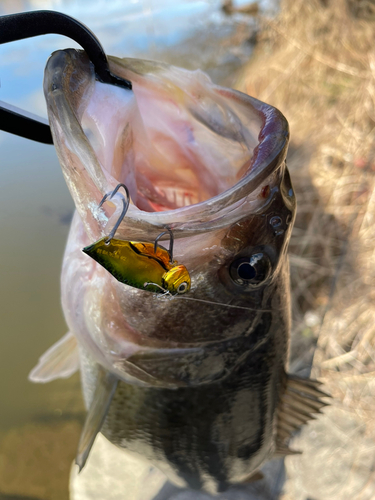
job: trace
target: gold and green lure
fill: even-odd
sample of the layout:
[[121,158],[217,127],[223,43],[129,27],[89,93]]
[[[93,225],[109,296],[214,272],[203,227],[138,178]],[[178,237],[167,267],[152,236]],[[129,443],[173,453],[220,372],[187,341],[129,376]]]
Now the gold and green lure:
[[[184,265],[179,265],[173,258],[173,234],[170,228],[160,234],[153,243],[128,241],[115,239],[114,236],[129,207],[130,199],[127,187],[120,183],[110,195],[110,199],[116,194],[120,187],[124,188],[128,200],[123,199],[123,210],[117,222],[109,235],[86,247],[81,250],[99,263],[119,281],[132,287],[157,293],[183,294],[189,291],[191,283],[189,273]],[[159,239],[168,232],[170,236],[169,251],[158,245]],[[106,194],[98,206],[101,207],[110,194]]]

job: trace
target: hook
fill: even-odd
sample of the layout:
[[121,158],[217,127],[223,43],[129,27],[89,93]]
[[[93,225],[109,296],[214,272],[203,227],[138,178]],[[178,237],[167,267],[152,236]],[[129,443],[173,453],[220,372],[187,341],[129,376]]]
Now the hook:
[[[65,14],[55,11],[41,10],[8,15],[0,17],[0,44],[52,33],[66,36],[74,40],[81,45],[94,65],[97,79],[103,83],[111,84],[131,90],[132,86],[131,82],[111,73],[106,55],[99,41],[87,27],[75,19]],[[23,110],[11,106],[6,103],[0,102],[0,129],[22,137],[48,144],[53,144],[52,138],[49,126],[43,119],[33,116]]]
[[98,208],[100,208],[108,198],[112,199],[113,197],[118,191],[122,186],[125,191],[127,196],[126,201],[123,196],[121,196],[123,204],[123,208],[121,213],[116,223],[111,231],[108,236],[105,242],[108,245],[113,238],[118,228],[125,216],[129,207],[130,203],[130,196],[129,191],[126,185],[119,183],[116,187],[112,192],[106,194],[103,198],[99,204]]
[[158,247],[158,243],[161,237],[164,235],[169,233],[170,237],[170,243],[168,252],[170,257],[170,263],[173,263],[173,252],[174,238],[173,233],[170,228],[166,228],[166,231],[163,232],[156,237],[154,244],[154,253],[156,253]]
[[[108,198],[111,200],[121,187],[123,187],[127,196],[126,201],[122,195],[123,209],[116,223],[111,231],[108,236],[105,242],[108,245],[114,237],[115,234],[126,214],[130,204],[130,196],[129,191],[126,185],[119,183],[113,191],[104,195],[103,199],[99,202],[98,208],[100,208]],[[166,228],[166,230],[159,234],[155,240],[154,245],[154,253],[156,253],[158,247],[158,243],[162,236],[169,234],[170,238],[170,241],[168,253],[170,258],[170,263],[173,263],[173,252],[174,238],[172,230],[170,228]]]

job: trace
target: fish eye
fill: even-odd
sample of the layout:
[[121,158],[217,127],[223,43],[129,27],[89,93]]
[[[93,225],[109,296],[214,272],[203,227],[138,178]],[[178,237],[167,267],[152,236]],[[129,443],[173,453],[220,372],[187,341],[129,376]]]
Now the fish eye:
[[184,282],[180,284],[177,289],[177,293],[181,294],[186,292],[188,287],[188,284],[185,282]]
[[229,269],[230,275],[234,283],[240,286],[246,286],[251,285],[255,286],[258,285],[264,281],[269,277],[271,270],[271,263],[267,255],[263,252],[259,252],[253,254],[248,257],[241,257],[232,262]]

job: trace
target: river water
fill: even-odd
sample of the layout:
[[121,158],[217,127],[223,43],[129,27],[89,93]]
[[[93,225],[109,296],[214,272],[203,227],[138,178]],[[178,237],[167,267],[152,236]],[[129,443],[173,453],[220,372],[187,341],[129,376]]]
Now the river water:
[[[74,207],[63,178],[54,148],[0,132],[0,235],[0,315],[1,319],[0,356],[0,498],[68,499],[68,473],[75,452],[84,413],[78,376],[44,385],[31,384],[26,377],[41,354],[67,331],[60,305],[60,270],[64,248]],[[251,17],[238,14],[228,17],[220,9],[220,0],[193,1],[151,0],[112,1],[30,0],[30,1],[0,1],[0,15],[29,10],[44,9],[58,10],[79,19],[96,34],[108,54],[161,60],[189,68],[204,68],[216,82],[231,85],[238,71],[251,54],[255,23]],[[56,35],[50,35],[0,46],[0,99],[46,117],[46,109],[42,90],[43,70],[50,53],[60,48],[78,47],[72,40]],[[262,7],[269,8],[264,1]]]

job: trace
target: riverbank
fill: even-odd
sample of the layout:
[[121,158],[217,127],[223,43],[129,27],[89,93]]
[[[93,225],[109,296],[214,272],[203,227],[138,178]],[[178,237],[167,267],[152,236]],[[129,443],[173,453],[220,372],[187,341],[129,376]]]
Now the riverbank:
[[263,19],[254,55],[244,71],[236,87],[279,108],[290,122],[291,143],[288,161],[298,201],[298,213],[290,247],[294,323],[290,370],[307,375],[313,361],[312,375],[321,379],[334,398],[333,407],[324,411],[324,416],[307,427],[293,445],[304,452],[302,457],[291,457],[286,460],[290,480],[286,483],[284,499],[346,499],[353,495],[358,500],[374,498],[375,490],[373,441],[375,437],[374,413],[375,373],[375,153],[374,145],[375,121],[375,90],[374,9],[370,2],[282,1],[280,16],[273,20]]

